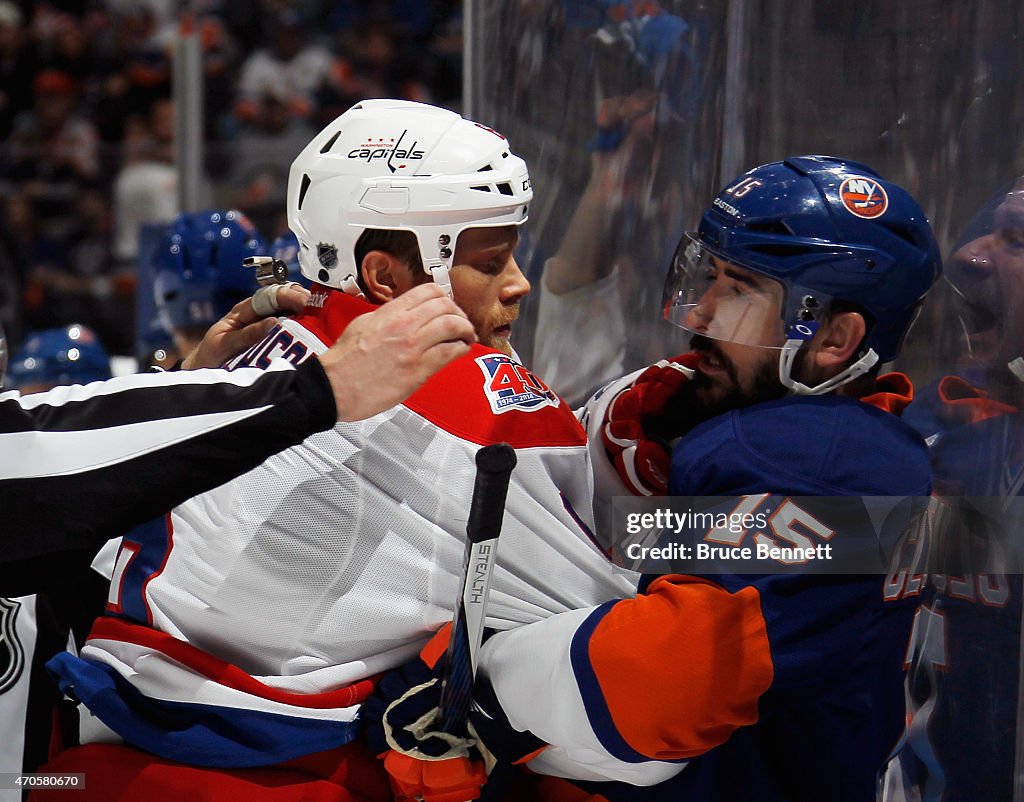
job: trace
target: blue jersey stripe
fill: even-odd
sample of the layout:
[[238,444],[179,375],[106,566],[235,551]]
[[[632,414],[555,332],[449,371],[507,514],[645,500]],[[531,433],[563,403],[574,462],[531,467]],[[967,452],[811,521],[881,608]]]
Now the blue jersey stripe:
[[570,659],[590,725],[604,748],[613,756],[623,761],[634,763],[650,761],[650,758],[634,750],[619,734],[607,704],[589,656],[589,640],[604,617],[619,600],[612,600],[597,607],[577,629],[573,636],[570,648]]

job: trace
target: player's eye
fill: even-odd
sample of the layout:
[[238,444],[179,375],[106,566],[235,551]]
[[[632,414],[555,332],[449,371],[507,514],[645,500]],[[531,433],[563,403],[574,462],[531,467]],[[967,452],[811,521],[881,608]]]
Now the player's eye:
[[492,259],[492,260],[475,264],[476,269],[487,274],[496,274],[501,272],[504,266],[504,261],[499,259]]

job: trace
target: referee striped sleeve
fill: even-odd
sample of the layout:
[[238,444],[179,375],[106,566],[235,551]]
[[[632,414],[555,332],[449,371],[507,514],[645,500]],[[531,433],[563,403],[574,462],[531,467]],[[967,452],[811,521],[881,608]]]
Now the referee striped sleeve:
[[12,595],[9,585],[15,581],[24,590],[24,560],[32,561],[34,575],[40,561],[59,553],[74,552],[76,562],[98,549],[103,542],[255,467],[269,456],[335,424],[336,412],[330,384],[318,360],[311,359],[295,369],[284,360],[275,360],[268,369],[204,370],[134,375],[22,397],[13,392],[0,395],[0,595]]
[[82,386],[57,387],[49,392],[0,400],[0,480],[77,473],[124,461],[214,430],[262,412],[279,399],[291,380],[292,365],[282,360],[263,371],[252,367],[229,372],[213,369],[132,375]]

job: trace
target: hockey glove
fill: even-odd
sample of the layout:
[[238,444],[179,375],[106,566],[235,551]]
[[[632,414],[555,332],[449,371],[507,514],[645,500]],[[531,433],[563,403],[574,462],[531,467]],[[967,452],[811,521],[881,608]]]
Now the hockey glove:
[[[384,676],[373,695],[363,704],[360,715],[363,736],[372,751],[383,759],[397,799],[430,802],[468,802],[479,797],[490,772],[500,760],[512,763],[531,756],[545,745],[531,734],[513,730],[500,710],[496,715],[476,710],[470,716],[468,737],[442,732],[436,722],[441,694],[441,676],[450,628],[447,624],[424,648],[419,658]],[[486,737],[500,747],[497,754],[483,744]]]
[[601,432],[605,448],[621,479],[634,495],[666,495],[671,457],[671,438],[683,434],[673,422],[672,399],[693,376],[700,355],[689,353],[667,360],[662,360],[643,371],[632,384],[620,391],[608,406]]

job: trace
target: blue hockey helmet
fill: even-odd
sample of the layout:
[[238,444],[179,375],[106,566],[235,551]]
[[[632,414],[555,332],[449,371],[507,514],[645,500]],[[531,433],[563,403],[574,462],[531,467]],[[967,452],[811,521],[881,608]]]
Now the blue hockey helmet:
[[[779,376],[787,387],[799,393],[825,392],[869,370],[875,363],[894,360],[928,290],[942,273],[939,249],[926,215],[910,194],[861,163],[824,156],[804,156],[760,166],[737,178],[719,193],[701,220],[697,231],[683,235],[666,282],[665,317],[683,328],[691,328],[692,315],[706,287],[714,259],[760,274],[778,288],[779,308],[778,332],[784,343]],[[826,386],[806,387],[789,376],[799,346],[810,339],[837,300],[864,312],[868,329],[858,361]],[[764,332],[743,313],[732,314],[731,330],[701,333],[720,339],[765,346],[753,339]]]
[[288,271],[288,281],[294,281],[307,288],[312,285],[312,281],[302,273],[299,261],[299,240],[293,232],[289,231],[277,237],[270,246],[270,253],[272,258],[283,263]]
[[276,238],[271,245],[270,253],[273,258],[284,263],[289,270],[289,279],[300,273],[298,257],[299,243],[294,233],[290,231]]
[[161,321],[168,330],[176,328],[206,328],[222,317],[239,301],[254,293],[259,287],[253,270],[242,266],[244,258],[266,254],[266,244],[254,225],[240,211],[214,211],[180,214],[171,225],[168,233],[161,241],[154,259],[154,294]]
[[11,360],[8,373],[10,386],[22,390],[40,391],[59,385],[82,384],[111,378],[110,359],[104,347],[92,329],[80,324],[73,324],[66,327],[30,332]]
[[179,352],[172,333],[164,327],[158,316],[148,321],[143,330],[137,336],[135,346],[135,357],[141,371],[155,365],[166,367],[172,365],[182,356]]

